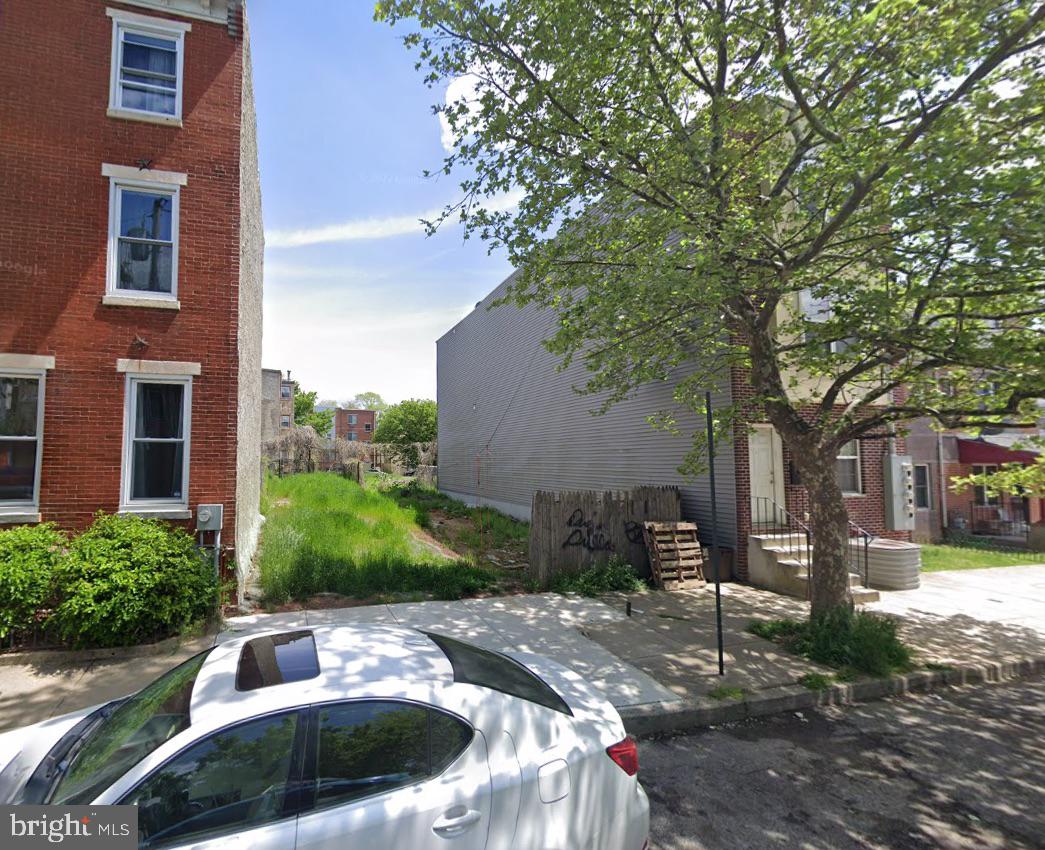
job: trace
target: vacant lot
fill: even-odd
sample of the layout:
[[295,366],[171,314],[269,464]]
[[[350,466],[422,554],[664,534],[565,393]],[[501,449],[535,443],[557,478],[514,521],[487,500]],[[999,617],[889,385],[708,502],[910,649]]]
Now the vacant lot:
[[922,563],[922,570],[926,572],[1026,565],[1045,562],[1045,554],[1041,553],[994,549],[983,547],[923,544],[921,549]]
[[528,526],[488,510],[480,511],[464,507],[431,490],[401,484],[364,487],[331,473],[314,473],[267,479],[263,503],[266,519],[259,556],[259,579],[266,603],[271,606],[311,600],[319,594],[365,600],[455,599],[484,592],[510,592],[520,585],[523,564],[518,562],[524,549]]

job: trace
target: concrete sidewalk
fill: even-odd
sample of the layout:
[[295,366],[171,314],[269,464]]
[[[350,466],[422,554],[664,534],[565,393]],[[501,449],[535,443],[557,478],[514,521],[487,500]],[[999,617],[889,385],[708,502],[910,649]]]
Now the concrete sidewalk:
[[[494,649],[538,652],[575,669],[600,689],[638,731],[691,726],[809,705],[813,702],[870,698],[915,687],[1010,676],[1045,664],[1045,567],[1017,567],[927,574],[920,590],[886,594],[871,608],[900,618],[902,635],[917,650],[919,660],[962,669],[840,686],[821,696],[795,683],[807,672],[831,673],[745,631],[752,620],[807,616],[806,602],[735,583],[722,586],[725,676],[718,676],[714,589],[607,596],[597,600],[546,593],[445,602],[408,603],[255,615],[229,619],[222,633],[130,658],[89,658],[59,651],[0,657],[0,732],[133,692],[159,674],[214,642],[264,629],[287,629],[333,623],[378,623],[425,628],[460,637]],[[742,690],[743,699],[723,698],[722,687]],[[624,613],[630,599],[633,616]]]

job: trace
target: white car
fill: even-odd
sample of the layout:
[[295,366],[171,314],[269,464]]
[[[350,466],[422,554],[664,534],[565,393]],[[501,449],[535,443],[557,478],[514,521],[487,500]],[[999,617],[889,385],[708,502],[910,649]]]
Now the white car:
[[133,804],[138,807],[139,845],[148,848],[291,850],[640,850],[648,845],[648,798],[637,781],[637,750],[613,707],[573,671],[538,656],[499,654],[449,637],[402,628],[329,626],[290,632],[255,633],[221,643],[172,669],[133,696],[0,736],[0,804]]

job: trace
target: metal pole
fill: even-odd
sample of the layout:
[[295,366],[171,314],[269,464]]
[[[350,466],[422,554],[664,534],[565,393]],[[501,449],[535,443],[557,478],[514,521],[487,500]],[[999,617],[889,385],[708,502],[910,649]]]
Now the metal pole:
[[712,527],[712,547],[711,551],[712,563],[715,584],[716,618],[719,675],[724,675],[724,657],[721,600],[720,573],[720,557],[718,544],[717,523],[717,505],[714,463],[715,459],[714,448],[713,422],[710,391],[706,391],[705,400],[709,471]]

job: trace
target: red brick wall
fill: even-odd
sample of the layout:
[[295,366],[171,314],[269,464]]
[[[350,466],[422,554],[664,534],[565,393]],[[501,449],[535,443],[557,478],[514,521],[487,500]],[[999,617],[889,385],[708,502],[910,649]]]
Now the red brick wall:
[[[365,442],[372,441],[373,432],[376,428],[376,412],[368,410],[348,410],[338,408],[335,413],[335,436],[347,439],[349,431],[355,431],[358,441]],[[355,415],[357,420],[355,425],[349,424],[349,415]],[[366,431],[366,425],[370,425],[370,430]]]
[[[886,531],[885,524],[884,480],[883,460],[888,451],[887,433],[883,429],[860,440],[862,495],[845,499],[847,510],[852,521],[874,534],[895,539],[910,540],[910,532]],[[736,472],[738,543],[736,566],[738,577],[747,580],[747,541],[752,523],[748,439],[743,426],[738,423],[735,430],[733,450]],[[753,395],[747,370],[736,368],[732,370],[731,381],[734,402],[741,406],[741,416],[749,422],[765,422],[765,417],[750,401]],[[807,510],[807,495],[803,486],[786,483],[785,488],[785,508],[800,519]],[[790,483],[791,454],[785,444],[783,452],[784,479]],[[905,448],[903,437],[896,437],[896,452],[903,455]],[[811,407],[801,412],[811,418],[815,410]]]
[[[225,529],[230,540],[235,526],[237,403],[237,308],[239,252],[239,138],[242,42],[229,36],[225,26],[193,18],[185,38],[183,128],[107,117],[112,29],[106,6],[161,18],[178,16],[102,0],[6,0],[0,8],[0,304],[0,353],[54,354],[56,367],[48,373],[40,503],[44,518],[73,528],[85,525],[96,509],[114,510],[119,502],[125,376],[116,372],[117,357],[200,362],[203,371],[193,382],[190,503],[219,502],[225,505]],[[178,289],[181,311],[104,306],[110,180],[101,174],[102,162],[132,166],[141,158],[152,160],[151,168],[187,173],[189,183],[181,189]],[[9,262],[33,271],[10,270]]]

